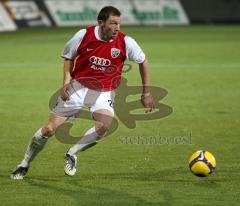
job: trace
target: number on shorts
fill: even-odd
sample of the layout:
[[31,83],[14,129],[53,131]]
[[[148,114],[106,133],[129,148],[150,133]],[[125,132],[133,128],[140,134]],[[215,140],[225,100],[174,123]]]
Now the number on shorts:
[[111,107],[113,107],[113,103],[112,100],[108,100],[110,108]]

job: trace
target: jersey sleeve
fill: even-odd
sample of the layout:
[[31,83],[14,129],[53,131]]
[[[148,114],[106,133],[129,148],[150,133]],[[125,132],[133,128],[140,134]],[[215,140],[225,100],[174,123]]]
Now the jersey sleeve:
[[141,48],[140,47],[134,39],[128,36],[125,36],[126,49],[126,53],[127,59],[132,60],[130,61],[135,61],[137,63],[143,63],[145,59],[145,55]]
[[82,29],[76,33],[65,45],[63,51],[61,55],[62,58],[70,59],[72,60],[76,57],[77,53],[77,50],[79,46],[80,45],[83,38],[86,33],[86,29]]

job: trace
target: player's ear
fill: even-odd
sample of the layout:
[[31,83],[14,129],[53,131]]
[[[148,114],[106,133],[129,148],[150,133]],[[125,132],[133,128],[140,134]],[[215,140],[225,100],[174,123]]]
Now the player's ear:
[[101,26],[103,25],[104,21],[102,20],[98,20],[98,25]]

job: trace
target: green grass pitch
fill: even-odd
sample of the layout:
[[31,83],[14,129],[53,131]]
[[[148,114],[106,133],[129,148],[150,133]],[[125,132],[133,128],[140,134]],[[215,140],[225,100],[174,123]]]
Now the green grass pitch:
[[[132,205],[160,205],[169,206],[176,205],[181,206],[192,205],[196,206],[211,205],[239,205],[240,197],[239,153],[240,137],[240,26],[192,26],[190,27],[166,27],[162,28],[146,27],[123,28],[123,31],[137,40],[147,55],[151,66],[152,84],[167,90],[169,94],[161,101],[174,109],[173,114],[161,119],[148,121],[138,121],[135,129],[128,129],[121,121],[116,131],[95,147],[78,155],[79,162],[77,175],[71,178],[64,175],[63,169],[64,161],[63,157],[70,145],[60,143],[53,136],[44,150],[35,160],[26,178],[22,181],[14,181],[9,178],[10,173],[22,158],[29,140],[33,134],[48,118],[48,104],[50,96],[61,86],[62,78],[62,61],[60,54],[65,43],[79,28],[71,28],[27,29],[12,33],[0,33],[0,146],[0,205],[7,205]],[[209,178],[199,178],[190,173],[188,166],[188,159],[193,152],[200,149],[207,149],[215,155],[217,162],[217,169]],[[180,136],[188,138],[190,132],[192,136],[191,142],[183,144],[126,144],[122,141],[125,137],[133,138],[138,137],[165,137],[169,139]],[[140,78],[137,65],[133,64],[134,68],[124,75],[128,80],[128,85],[140,85]],[[86,120],[77,120],[72,132],[74,134],[82,134],[92,123]]]

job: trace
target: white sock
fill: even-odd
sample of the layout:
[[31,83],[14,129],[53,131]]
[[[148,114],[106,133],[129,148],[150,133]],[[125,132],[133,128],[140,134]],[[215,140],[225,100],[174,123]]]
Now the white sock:
[[30,163],[35,157],[44,147],[48,139],[48,138],[43,136],[41,131],[42,129],[41,127],[34,135],[34,136],[30,142],[27,149],[23,159],[19,166],[26,167],[27,167],[31,164]]
[[95,129],[95,127],[94,127],[90,129],[89,129],[79,141],[73,146],[69,149],[67,153],[72,156],[76,154],[79,151],[83,151],[95,145],[102,137],[98,135]]

